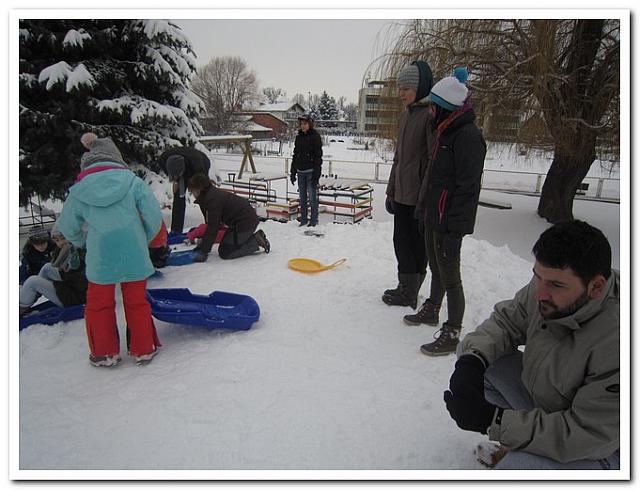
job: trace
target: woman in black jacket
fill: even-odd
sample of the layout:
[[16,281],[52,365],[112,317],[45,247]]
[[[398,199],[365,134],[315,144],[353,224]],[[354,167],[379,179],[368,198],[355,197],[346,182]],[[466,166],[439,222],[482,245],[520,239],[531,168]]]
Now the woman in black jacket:
[[[322,159],[322,143],[320,135],[313,127],[314,123],[312,116],[305,114],[298,118],[300,129],[295,141],[290,176],[291,183],[295,184],[297,175],[298,181],[300,216],[300,226],[316,226],[318,222],[319,205],[318,192],[318,184],[321,173]],[[308,221],[308,202],[311,208],[311,214],[310,221]]]
[[454,71],[454,76],[444,78],[434,85],[429,96],[433,104],[435,139],[430,168],[421,188],[418,209],[424,221],[426,251],[432,276],[430,295],[415,315],[404,316],[405,323],[412,325],[424,324],[439,325],[439,310],[446,293],[448,308],[448,318],[439,331],[440,335],[434,342],[421,346],[421,352],[431,356],[445,355],[455,352],[461,330],[465,306],[465,301],[460,272],[460,253],[463,235],[473,233],[476,216],[486,149],[486,144],[480,131],[474,123],[475,114],[467,99],[468,93],[465,83],[468,75],[466,69],[460,67]]

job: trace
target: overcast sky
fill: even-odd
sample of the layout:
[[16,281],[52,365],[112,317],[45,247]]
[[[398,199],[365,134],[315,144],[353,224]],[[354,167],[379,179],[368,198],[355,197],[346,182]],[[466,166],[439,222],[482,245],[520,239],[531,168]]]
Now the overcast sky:
[[191,42],[197,57],[197,66],[202,66],[215,57],[230,56],[240,56],[257,75],[260,92],[266,87],[282,88],[290,99],[297,93],[308,94],[320,94],[325,90],[337,100],[341,96],[345,96],[348,102],[357,103],[358,91],[361,87],[364,74],[371,61],[381,53],[379,37],[384,37],[390,24],[397,21],[377,19],[290,19],[258,20],[249,19],[237,20],[180,20],[172,20],[181,27]]

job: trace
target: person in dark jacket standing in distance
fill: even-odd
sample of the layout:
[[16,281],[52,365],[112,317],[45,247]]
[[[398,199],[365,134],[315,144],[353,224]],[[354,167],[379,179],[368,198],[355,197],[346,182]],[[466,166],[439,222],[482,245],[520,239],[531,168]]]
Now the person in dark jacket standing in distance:
[[[290,176],[293,185],[298,179],[298,185],[300,209],[300,226],[316,226],[318,222],[319,205],[318,192],[318,184],[321,173],[322,159],[322,141],[320,135],[314,128],[314,121],[312,116],[305,114],[298,118],[300,129],[295,140]],[[311,210],[310,222],[308,218],[308,208],[310,204]]]
[[218,248],[218,254],[223,259],[233,259],[252,254],[261,248],[268,254],[270,250],[270,244],[263,230],[256,230],[259,222],[256,212],[249,201],[233,193],[216,188],[205,174],[196,174],[190,180],[188,184],[189,189],[196,199],[195,203],[199,205],[204,217],[207,227],[200,243],[196,248],[199,253],[195,260],[197,262],[205,262],[211,250],[220,227],[224,225],[228,227]]
[[209,174],[211,163],[206,154],[201,151],[191,147],[174,147],[168,149],[162,153],[159,159],[160,167],[165,171],[173,185],[173,201],[172,210],[171,233],[176,234],[180,234],[183,232],[186,206],[186,200],[185,196],[188,182],[196,173]]
[[429,172],[420,192],[419,212],[423,212],[425,244],[430,268],[432,274],[430,295],[416,314],[404,316],[404,322],[410,325],[439,325],[439,310],[446,293],[448,308],[448,319],[439,331],[439,335],[434,342],[421,346],[421,352],[430,356],[446,355],[455,352],[461,330],[465,306],[465,300],[460,271],[460,254],[463,235],[472,234],[474,229],[486,151],[486,144],[480,131],[474,123],[475,114],[468,100],[468,90],[465,84],[469,74],[465,68],[459,67],[454,72],[454,76],[444,78],[435,84],[431,91],[430,98],[433,103],[435,139]]
[[397,77],[399,96],[405,108],[400,117],[398,135],[393,163],[386,192],[385,206],[388,212],[394,216],[393,244],[397,261],[398,287],[384,291],[382,299],[388,305],[410,306],[415,309],[419,290],[426,275],[427,259],[423,239],[415,213],[421,183],[427,172],[433,140],[432,118],[427,97],[431,89],[433,79],[431,69],[426,62],[417,60],[400,71]]

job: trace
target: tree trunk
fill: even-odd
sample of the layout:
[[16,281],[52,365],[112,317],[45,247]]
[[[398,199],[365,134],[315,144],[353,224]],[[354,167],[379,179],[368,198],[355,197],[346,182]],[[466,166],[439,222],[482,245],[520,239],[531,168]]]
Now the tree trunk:
[[556,148],[553,161],[544,182],[538,207],[538,214],[551,223],[556,223],[573,219],[573,201],[578,187],[588,172],[595,159],[595,136],[579,133],[575,135],[573,145],[563,145],[564,149]]

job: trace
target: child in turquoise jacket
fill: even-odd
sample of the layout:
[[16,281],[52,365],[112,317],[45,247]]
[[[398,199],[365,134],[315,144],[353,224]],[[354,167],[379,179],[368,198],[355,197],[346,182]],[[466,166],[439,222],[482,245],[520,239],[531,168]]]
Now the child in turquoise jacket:
[[81,172],[70,190],[58,222],[58,228],[74,246],[86,248],[86,273],[89,284],[85,314],[91,364],[98,366],[114,366],[120,362],[120,350],[115,311],[115,284],[121,284],[127,327],[128,351],[140,365],[149,362],[156,353],[159,342],[146,296],[146,279],[156,272],[149,257],[148,244],[160,230],[162,218],[159,204],[148,185],[128,169],[115,145],[109,138],[98,138],[90,132],[82,136],[82,143],[91,150],[84,154],[81,161]]

